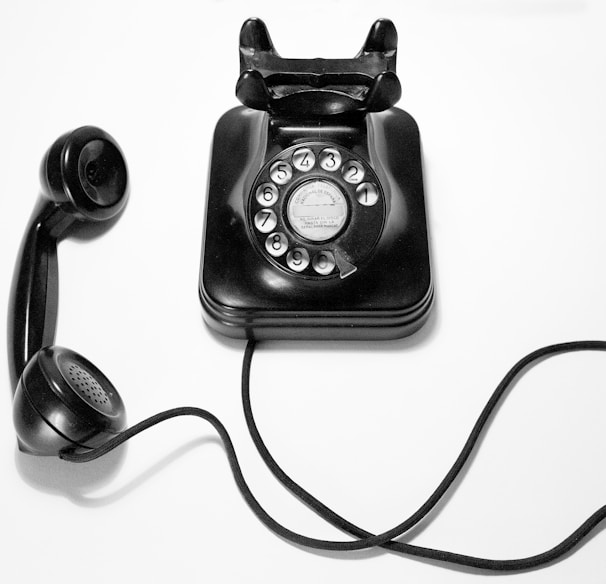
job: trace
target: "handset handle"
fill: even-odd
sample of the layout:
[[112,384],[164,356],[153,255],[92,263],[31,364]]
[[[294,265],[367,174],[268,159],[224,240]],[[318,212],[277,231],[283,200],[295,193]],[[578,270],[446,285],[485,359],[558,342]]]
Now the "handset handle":
[[57,238],[74,220],[74,216],[64,212],[56,204],[41,196],[34,209],[23,238],[15,266],[9,300],[8,323],[8,342],[9,372],[12,391],[16,389],[20,376],[29,360],[40,348],[54,344],[58,307],[58,279]]

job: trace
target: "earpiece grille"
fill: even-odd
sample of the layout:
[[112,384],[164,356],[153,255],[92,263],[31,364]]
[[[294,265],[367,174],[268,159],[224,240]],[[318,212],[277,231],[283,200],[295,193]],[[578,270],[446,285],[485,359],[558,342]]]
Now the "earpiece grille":
[[103,412],[107,413],[111,413],[112,409],[111,403],[108,395],[99,382],[87,371],[75,362],[70,361],[66,363],[66,370],[67,376],[73,387],[80,395],[84,400],[90,403],[90,405]]

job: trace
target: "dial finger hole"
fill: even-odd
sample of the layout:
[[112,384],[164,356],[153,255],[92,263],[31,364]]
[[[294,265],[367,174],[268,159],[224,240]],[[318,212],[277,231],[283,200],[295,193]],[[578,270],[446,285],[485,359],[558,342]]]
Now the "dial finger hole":
[[302,172],[307,172],[311,170],[315,164],[315,156],[310,148],[300,148],[294,152],[292,160],[294,167],[298,170]]
[[313,268],[318,274],[323,275],[329,275],[334,269],[336,264],[334,256],[330,251],[322,251],[314,256],[312,263]]
[[374,206],[377,202],[379,197],[377,187],[372,183],[366,182],[360,184],[356,189],[356,197],[358,201],[361,205],[368,206]]
[[293,249],[288,252],[286,259],[287,264],[289,268],[296,272],[300,272],[306,269],[310,262],[310,257],[308,251],[304,248],[299,247]]
[[262,233],[269,233],[274,230],[277,224],[277,217],[275,213],[270,209],[262,209],[256,213],[254,218],[254,222],[256,229]]
[[343,165],[342,172],[343,177],[345,181],[351,184],[358,184],[362,182],[365,173],[364,168],[361,163],[354,160],[349,160]]
[[276,232],[269,235],[266,239],[265,243],[265,247],[268,253],[274,257],[279,257],[283,255],[287,250],[288,246],[288,241],[285,235],[279,232]]
[[337,171],[341,165],[342,159],[340,152],[334,148],[326,148],[319,154],[319,163],[322,168],[327,171],[332,172]]
[[277,202],[279,195],[278,189],[275,184],[269,183],[264,183],[257,188],[256,193],[256,199],[259,204],[265,207],[271,206]]
[[276,184],[283,185],[287,184],[291,180],[292,176],[292,168],[290,164],[284,161],[276,161],[270,168],[270,177]]

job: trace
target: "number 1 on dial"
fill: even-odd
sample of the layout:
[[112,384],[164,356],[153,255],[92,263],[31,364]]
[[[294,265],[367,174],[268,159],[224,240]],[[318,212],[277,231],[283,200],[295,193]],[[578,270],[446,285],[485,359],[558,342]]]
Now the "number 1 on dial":
[[374,184],[366,182],[359,185],[356,189],[356,194],[358,202],[362,205],[367,206],[372,206],[376,204],[378,200],[378,192],[376,187]]

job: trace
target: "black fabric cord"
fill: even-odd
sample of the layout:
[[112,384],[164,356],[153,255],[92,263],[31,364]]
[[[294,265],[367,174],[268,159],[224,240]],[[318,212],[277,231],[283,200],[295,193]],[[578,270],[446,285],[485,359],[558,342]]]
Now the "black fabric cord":
[[580,341],[550,345],[530,353],[513,366],[496,388],[480,415],[455,462],[435,490],[420,508],[408,518],[393,528],[380,534],[375,535],[349,522],[322,503],[287,475],[270,454],[261,437],[253,416],[250,399],[250,371],[255,342],[249,341],[245,351],[242,374],[242,399],[247,425],[256,447],[265,463],[277,479],[298,498],[328,522],[357,538],[351,541],[336,541],[317,539],[293,532],[276,521],[263,509],[250,490],[242,474],[232,442],[224,426],[213,414],[200,408],[186,407],[172,409],[155,415],[135,425],[96,449],[85,452],[63,451],[59,457],[72,462],[86,462],[100,457],[142,431],[162,421],[182,415],[192,415],[204,419],[214,427],[224,444],[235,481],[246,502],[261,521],[279,536],[296,544],[317,549],[333,551],[353,551],[379,546],[394,552],[480,569],[499,571],[515,571],[532,569],[552,562],[573,549],[606,517],[606,506],[601,507],[570,535],[550,550],[533,556],[518,559],[498,560],[476,557],[394,541],[395,538],[407,532],[425,518],[442,498],[465,465],[492,413],[510,385],[525,368],[540,359],[562,353],[585,350],[595,350],[606,351],[606,341]]

